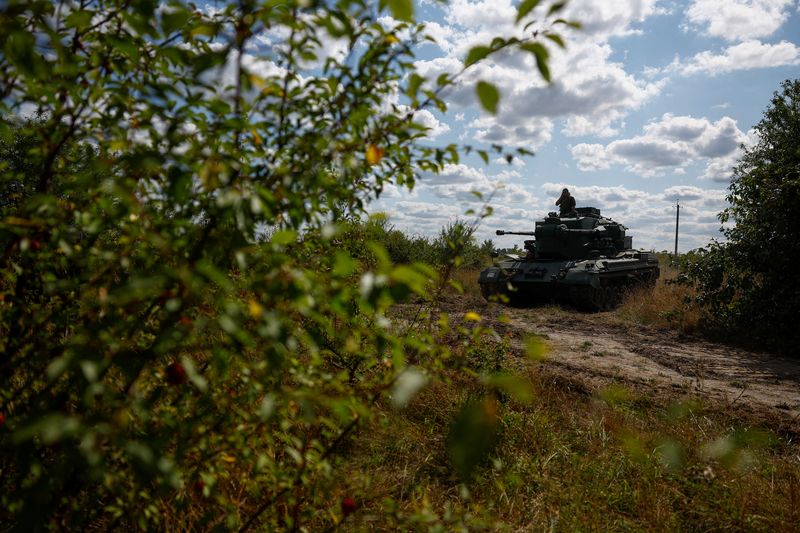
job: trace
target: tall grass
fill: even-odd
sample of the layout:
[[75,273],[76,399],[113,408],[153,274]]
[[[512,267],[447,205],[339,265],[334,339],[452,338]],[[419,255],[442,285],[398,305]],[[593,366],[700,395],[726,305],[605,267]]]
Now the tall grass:
[[665,329],[674,329],[682,333],[691,334],[702,333],[706,322],[706,312],[696,302],[696,289],[674,282],[680,271],[663,257],[661,261],[661,276],[654,287],[638,287],[631,290],[626,293],[620,306],[616,309],[615,314],[624,321]]
[[704,325],[705,313],[693,300],[697,293],[693,288],[672,283],[663,279],[658,281],[654,288],[646,287],[635,288],[626,294],[622,303],[616,311],[617,316],[624,321],[665,329],[673,329],[688,334],[702,333]]
[[766,432],[739,428],[725,413],[709,410],[694,402],[661,402],[615,386],[613,391],[590,392],[584,384],[530,366],[527,377],[534,383],[535,400],[527,405],[510,401],[500,406],[501,444],[471,480],[465,483],[449,467],[444,438],[460,403],[475,392],[477,381],[454,375],[451,383],[427,387],[403,412],[386,408],[342,466],[339,486],[329,488],[336,497],[354,496],[364,512],[347,524],[350,530],[388,530],[408,520],[410,509],[424,509],[413,517],[422,531],[433,527],[448,530],[487,528],[507,531],[738,530],[792,531],[800,519],[800,467],[792,458],[795,449]]

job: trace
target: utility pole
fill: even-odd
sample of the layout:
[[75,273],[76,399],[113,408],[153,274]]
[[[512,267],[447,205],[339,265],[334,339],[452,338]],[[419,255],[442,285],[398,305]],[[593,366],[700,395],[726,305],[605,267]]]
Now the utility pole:
[[677,199],[676,202],[677,211],[676,212],[675,238],[675,243],[674,254],[675,260],[677,260],[678,254],[678,243],[679,225],[680,207],[679,203],[679,199]]

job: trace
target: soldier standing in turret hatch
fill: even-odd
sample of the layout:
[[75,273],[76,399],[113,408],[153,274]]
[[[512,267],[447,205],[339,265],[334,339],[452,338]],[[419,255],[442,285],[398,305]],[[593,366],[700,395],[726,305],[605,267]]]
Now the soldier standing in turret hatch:
[[577,217],[576,204],[574,197],[570,194],[568,189],[564,188],[560,197],[555,203],[556,206],[559,206],[560,210],[559,217]]

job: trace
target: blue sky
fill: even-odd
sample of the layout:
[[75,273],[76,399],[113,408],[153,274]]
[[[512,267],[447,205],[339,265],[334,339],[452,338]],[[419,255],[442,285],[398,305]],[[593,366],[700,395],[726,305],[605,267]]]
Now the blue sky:
[[[630,228],[636,248],[673,249],[675,200],[682,202],[680,251],[699,247],[720,236],[716,214],[724,208],[730,169],[740,154],[739,145],[755,142],[753,129],[782,80],[800,75],[800,9],[796,0],[691,0],[683,2],[652,0],[571,0],[562,16],[583,23],[583,31],[562,31],[568,45],[564,52],[550,45],[553,84],[542,82],[530,56],[505,54],[480,64],[448,97],[448,114],[425,113],[415,119],[431,127],[429,143],[438,144],[453,142],[476,145],[491,142],[534,150],[536,155],[510,165],[497,160],[486,165],[474,154],[437,176],[424,175],[413,192],[391,188],[369,209],[386,212],[395,226],[412,234],[431,235],[476,204],[470,190],[486,192],[503,183],[492,203],[496,213],[481,226],[479,238],[493,238],[499,246],[512,246],[514,237],[495,238],[493,229],[532,229],[533,221],[554,208],[553,202],[564,185],[570,188],[580,205],[593,205]],[[457,0],[444,5],[425,0],[416,4],[417,18],[428,23],[428,31],[438,42],[418,49],[417,69],[428,76],[457,70],[470,46],[488,43],[493,35],[519,35],[522,26],[515,26],[516,4],[510,0]],[[474,95],[474,83],[480,79],[494,83],[501,90],[501,104],[496,116],[481,111]],[[542,19],[539,7],[530,18]]]

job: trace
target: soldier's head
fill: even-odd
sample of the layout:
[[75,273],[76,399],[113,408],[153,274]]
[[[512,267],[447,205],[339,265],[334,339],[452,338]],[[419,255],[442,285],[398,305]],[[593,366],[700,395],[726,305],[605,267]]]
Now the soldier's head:
[[569,196],[569,192],[568,188],[564,188],[562,191],[561,196],[564,197]]

